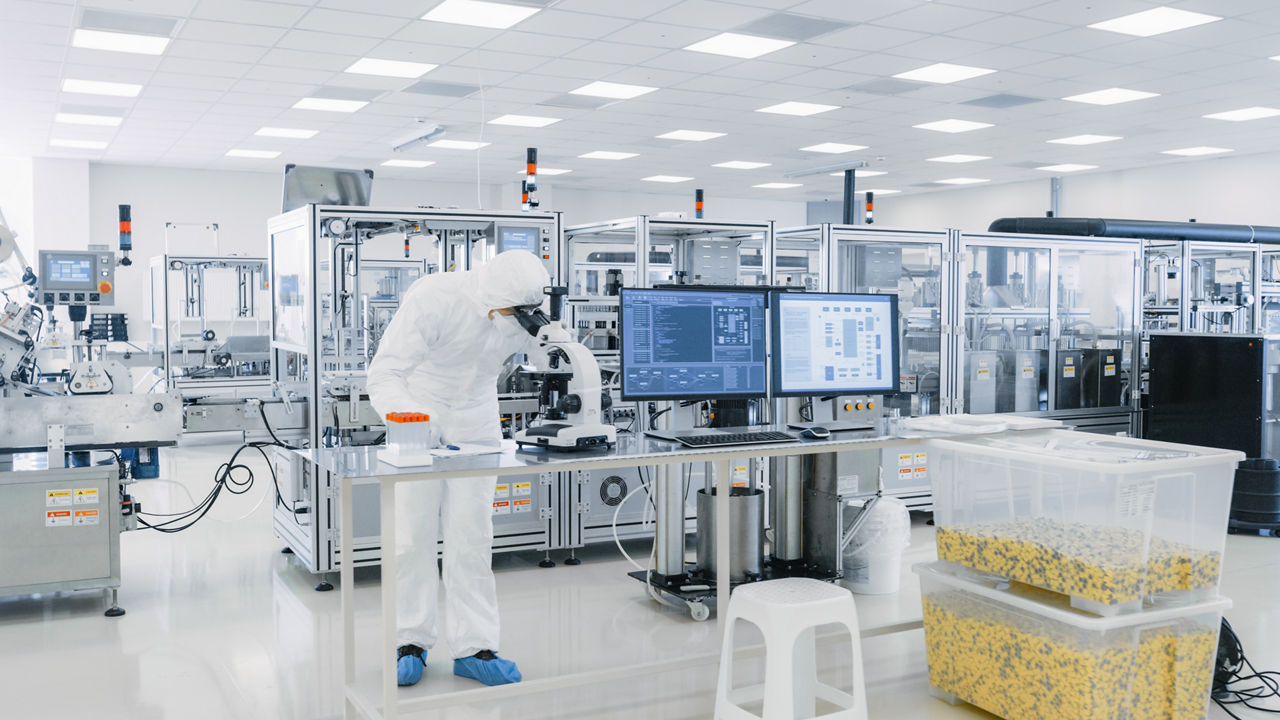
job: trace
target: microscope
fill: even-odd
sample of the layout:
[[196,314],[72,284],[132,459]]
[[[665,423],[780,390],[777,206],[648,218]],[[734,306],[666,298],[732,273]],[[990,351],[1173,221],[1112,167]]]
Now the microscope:
[[567,287],[547,287],[545,293],[549,299],[549,315],[538,306],[516,307],[516,316],[522,327],[539,340],[539,350],[529,358],[537,370],[533,375],[540,381],[539,399],[541,420],[535,425],[516,433],[515,440],[520,447],[531,446],[561,451],[613,445],[616,441],[616,427],[602,422],[602,413],[612,402],[602,386],[599,365],[589,349],[561,324],[562,303],[567,292]]

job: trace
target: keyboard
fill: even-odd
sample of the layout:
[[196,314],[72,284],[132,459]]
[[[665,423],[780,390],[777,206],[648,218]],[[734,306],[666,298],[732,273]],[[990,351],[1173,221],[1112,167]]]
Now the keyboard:
[[707,433],[684,435],[674,435],[670,437],[688,447],[707,447],[741,445],[783,442],[796,442],[797,438],[787,433],[779,431],[755,431],[738,433]]

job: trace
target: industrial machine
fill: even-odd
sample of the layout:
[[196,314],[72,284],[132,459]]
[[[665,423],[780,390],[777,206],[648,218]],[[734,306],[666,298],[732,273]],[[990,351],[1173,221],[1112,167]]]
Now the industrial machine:
[[211,395],[237,398],[270,396],[268,289],[267,259],[235,256],[165,255],[152,257],[150,268],[150,301],[147,307],[151,328],[151,344],[161,350],[165,386],[181,393],[189,403]]
[[[558,273],[561,225],[558,213],[515,213],[305,204],[268,221],[271,313],[270,365],[274,398],[256,409],[268,418],[268,430],[294,446],[319,447],[378,444],[384,434],[383,421],[369,403],[364,376],[382,335],[409,286],[424,274],[470,269],[506,249],[526,249],[540,255],[554,279]],[[305,568],[314,573],[330,573],[341,563],[335,527],[339,513],[335,479],[313,476],[313,467],[283,449],[272,457],[282,492],[274,511],[274,530]],[[495,551],[559,548],[555,512],[558,506],[559,477],[534,475],[499,485],[495,502]],[[377,564],[381,554],[376,484],[355,486],[355,553],[351,561],[358,566]],[[538,391],[523,381],[517,367],[501,382],[500,411],[512,433],[523,427],[524,419],[538,410]],[[321,581],[318,590],[332,587]]]
[[[109,617],[125,614],[116,602],[120,578],[119,533],[137,528],[139,507],[125,489],[131,480],[156,476],[159,447],[175,445],[181,430],[180,399],[168,393],[134,394],[129,368],[105,354],[105,343],[94,344],[94,332],[84,328],[88,307],[114,304],[117,265],[128,267],[130,245],[122,223],[121,256],[102,245],[82,251],[40,251],[37,269],[29,267],[0,215],[0,286],[6,295],[0,325],[0,521],[6,537],[0,545],[0,596],[100,588],[110,592]],[[55,308],[65,308],[72,329],[71,362],[56,374],[40,367],[38,359],[54,332]]]
[[561,324],[562,300],[568,289],[561,287],[551,287],[546,289],[550,302],[549,316],[537,308],[517,308],[517,318],[523,327],[539,340],[540,357],[532,360],[534,366],[543,369],[537,374],[540,380],[541,422],[516,432],[514,437],[518,445],[540,447],[555,450],[575,450],[603,445],[610,446],[616,442],[616,426],[602,422],[604,409],[611,405],[611,398],[602,388],[600,368],[590,350],[570,331]]

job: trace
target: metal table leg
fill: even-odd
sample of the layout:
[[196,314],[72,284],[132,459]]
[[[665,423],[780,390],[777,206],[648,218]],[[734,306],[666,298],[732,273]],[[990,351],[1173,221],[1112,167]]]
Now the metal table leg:
[[382,630],[379,651],[381,655],[383,700],[382,717],[386,720],[395,720],[399,715],[397,681],[396,634],[396,567],[395,494],[397,483],[382,482],[380,486],[381,564],[381,580],[380,584],[382,619]]
[[[353,687],[356,679],[354,615],[355,611],[353,592],[354,588],[353,547],[353,521],[352,482],[350,478],[342,477],[340,482],[340,595],[343,620],[343,656],[345,692],[344,698]],[[351,720],[356,716],[356,710],[350,701],[344,699],[344,719]]]
[[731,529],[730,496],[732,491],[731,468],[731,458],[722,458],[714,461],[714,471],[716,483],[715,507],[716,523],[716,619],[719,630],[722,636],[725,630],[724,618],[727,613],[730,594],[731,562],[730,555]]

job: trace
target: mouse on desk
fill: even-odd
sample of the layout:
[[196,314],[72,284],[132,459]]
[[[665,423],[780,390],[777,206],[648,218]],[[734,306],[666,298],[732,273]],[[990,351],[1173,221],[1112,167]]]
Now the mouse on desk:
[[814,426],[807,428],[800,433],[803,437],[813,439],[825,439],[830,437],[831,433],[829,429],[819,426]]

